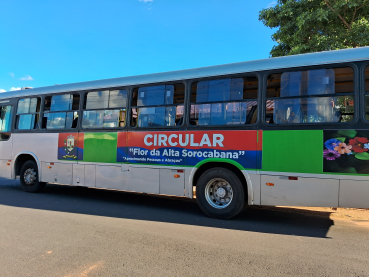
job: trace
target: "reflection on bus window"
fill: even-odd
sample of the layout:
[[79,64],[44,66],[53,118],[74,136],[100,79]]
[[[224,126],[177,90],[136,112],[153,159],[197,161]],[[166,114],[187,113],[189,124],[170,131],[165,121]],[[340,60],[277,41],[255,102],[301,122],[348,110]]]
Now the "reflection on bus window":
[[338,97],[329,97],[309,98],[287,99],[274,100],[274,108],[273,119],[275,124],[298,123],[326,123],[349,122],[353,120],[354,104],[354,96],[340,96]]
[[17,129],[22,130],[28,130],[35,129],[37,128],[38,116],[39,115],[33,114],[23,114],[17,116]]
[[48,113],[44,114],[44,123],[46,120],[46,129],[72,129],[77,127],[78,113],[76,112],[57,112],[53,113]]
[[131,127],[171,127],[183,125],[183,109],[185,86],[179,83],[179,84],[142,87],[133,90],[132,100],[131,121]]
[[174,94],[174,85],[164,85],[160,86],[142,87],[138,88],[138,93],[137,106],[145,106],[162,105],[173,104]]
[[11,127],[12,117],[12,106],[8,105],[10,106],[1,106],[0,109],[0,140],[8,140],[10,136]]
[[160,127],[162,126],[167,127],[180,126],[183,121],[183,105],[179,106],[168,106],[158,107],[136,108],[132,108],[132,119],[133,117],[132,125],[135,127]]
[[219,79],[195,82],[192,85],[191,101],[190,122],[191,125],[206,126],[236,125],[248,124],[252,124],[256,123],[257,119],[258,80],[256,76],[246,76],[248,77],[236,78]]
[[126,107],[127,105],[127,90],[113,90],[115,91],[110,91],[109,106],[109,108],[117,108]]
[[108,91],[110,90],[106,90],[104,91],[100,91],[88,92],[86,96],[86,101],[85,106],[84,108],[88,110],[91,109],[100,109],[117,108],[121,108],[126,107],[127,103],[126,104],[127,98],[127,90],[116,90]]
[[38,98],[27,98],[23,99],[20,99],[18,102],[17,114],[23,114],[34,113],[39,112],[40,108],[40,99]]
[[59,95],[49,96],[45,97],[45,104],[44,111],[41,123],[41,128],[50,130],[55,129],[73,129],[77,128],[78,119],[78,115],[80,95],[78,94],[65,94]]
[[333,69],[319,69],[315,70],[292,72],[286,72],[282,74],[281,79],[281,90],[280,97],[294,96],[311,95],[326,94],[330,94],[335,93],[335,73]]
[[258,80],[256,76],[247,76],[249,77],[237,78],[217,79],[213,80],[201,81],[192,83],[191,91],[192,89],[191,98],[191,102],[194,103],[215,102],[226,101],[232,101],[252,99],[257,99],[258,85]]
[[125,122],[127,99],[127,90],[106,90],[104,91],[98,91],[90,92],[86,94],[86,100],[84,106],[82,121],[82,128],[92,129],[93,128],[116,128],[125,126]]
[[16,125],[16,129],[21,130],[28,130],[37,129],[38,125],[39,115],[40,110],[41,102],[40,98],[25,98],[23,99],[19,99],[17,109]]
[[70,94],[65,94],[67,95],[59,95],[53,96],[51,100],[51,104],[50,111],[60,111],[71,110],[72,103],[72,99]]
[[45,97],[45,100],[44,111],[49,111],[54,112],[61,111],[78,110],[79,108],[79,102],[80,98],[79,94],[62,94],[64,95],[59,95],[49,96]]
[[267,98],[273,98],[266,101],[266,112],[265,114],[266,122],[270,124],[288,124],[311,123],[328,123],[349,122],[354,119],[354,77],[352,68],[347,67],[345,68],[323,69],[280,73],[268,75]]
[[218,103],[207,104],[191,105],[190,120],[190,124],[193,125],[205,126],[208,125],[229,125],[248,124],[252,124],[256,123],[257,115],[257,101],[249,101],[245,102],[240,102]]
[[125,109],[118,109],[114,110],[104,110],[84,111],[83,113],[82,124],[82,128],[111,128],[124,127],[125,123]]

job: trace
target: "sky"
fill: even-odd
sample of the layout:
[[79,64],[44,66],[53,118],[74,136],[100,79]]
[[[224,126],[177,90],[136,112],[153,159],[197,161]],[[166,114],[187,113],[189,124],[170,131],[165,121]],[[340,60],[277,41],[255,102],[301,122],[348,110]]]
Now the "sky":
[[258,19],[259,11],[276,4],[274,0],[211,0],[65,0],[61,1],[39,0],[34,1],[24,0],[0,0],[0,92],[15,90],[24,87],[38,87],[152,73],[185,69],[267,58],[274,43],[271,38],[273,30],[263,25]]

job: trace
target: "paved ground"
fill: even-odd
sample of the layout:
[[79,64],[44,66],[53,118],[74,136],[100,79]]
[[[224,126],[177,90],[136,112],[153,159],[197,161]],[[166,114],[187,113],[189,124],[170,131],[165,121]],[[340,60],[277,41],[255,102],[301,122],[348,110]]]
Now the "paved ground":
[[17,181],[0,179],[0,276],[223,276],[369,276],[369,227],[365,220],[358,221],[338,219],[332,219],[330,210],[309,212],[305,210],[257,207],[250,208],[232,220],[225,221],[206,218],[193,201],[154,197],[145,195],[65,186],[49,185],[44,193],[34,194],[22,192]]

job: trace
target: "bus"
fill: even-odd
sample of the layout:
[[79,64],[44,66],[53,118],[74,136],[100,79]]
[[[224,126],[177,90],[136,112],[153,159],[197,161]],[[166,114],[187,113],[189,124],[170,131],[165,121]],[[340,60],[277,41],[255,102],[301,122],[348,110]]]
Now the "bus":
[[203,212],[212,218],[227,219],[236,215],[249,205],[343,207],[369,208],[369,47],[297,55],[168,72],[84,82],[0,93],[0,177],[18,179],[25,192],[39,192],[49,183],[194,198]]

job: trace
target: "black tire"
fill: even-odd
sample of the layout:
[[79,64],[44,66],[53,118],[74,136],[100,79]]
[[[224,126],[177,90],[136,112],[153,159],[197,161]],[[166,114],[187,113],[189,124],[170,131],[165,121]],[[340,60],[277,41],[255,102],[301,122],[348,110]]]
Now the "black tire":
[[244,186],[238,177],[231,171],[225,168],[217,167],[208,170],[201,175],[196,185],[196,196],[198,204],[202,211],[210,217],[220,219],[228,219],[235,216],[244,209],[246,197]]
[[22,188],[24,191],[34,193],[39,192],[43,190],[46,184],[47,183],[39,182],[39,180],[38,169],[37,164],[33,161],[30,160],[25,162],[21,168],[20,173],[20,181]]

